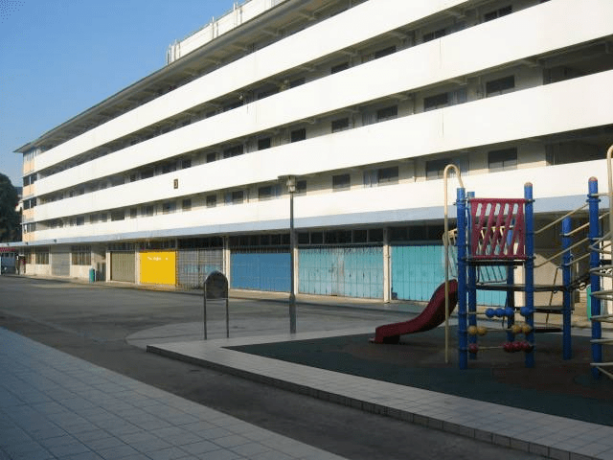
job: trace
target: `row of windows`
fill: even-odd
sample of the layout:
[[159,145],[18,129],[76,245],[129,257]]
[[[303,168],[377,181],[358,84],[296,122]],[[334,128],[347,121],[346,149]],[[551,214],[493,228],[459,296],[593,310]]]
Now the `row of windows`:
[[[392,166],[365,170],[363,174],[363,187],[371,187],[399,183],[399,166]],[[493,172],[518,168],[517,148],[507,148],[488,152],[488,169]],[[468,160],[464,157],[453,158],[449,157],[426,161],[425,165],[426,179],[439,179],[443,177],[444,168],[451,163],[456,164],[465,173],[468,169]],[[134,207],[127,210],[123,209],[89,215],[89,224],[111,221],[123,221],[128,215],[132,219],[139,217],[139,208]],[[178,211],[178,201],[170,200],[162,203],[159,207],[153,204],[144,205],[140,207],[140,217],[150,217],[156,215],[156,210],[160,209],[162,214],[170,214]],[[282,194],[282,186],[278,184],[261,186],[257,190],[257,197],[259,201],[263,201],[275,198]],[[332,190],[336,192],[351,189],[351,176],[348,172],[331,176]],[[248,198],[248,192],[244,190],[227,191],[223,196],[225,205],[235,205],[244,203]],[[205,197],[205,207],[212,208],[218,206],[218,194],[210,194]],[[299,180],[296,184],[296,195],[302,195],[307,193],[307,180]],[[181,211],[191,211],[193,204],[192,198],[186,198],[179,202]],[[85,224],[85,216],[79,216],[70,220],[68,224],[80,226]],[[49,223],[50,228],[63,227],[63,221],[58,219]]]
[[91,250],[91,246],[72,246],[71,249],[71,264],[77,266],[91,266],[92,255]]
[[[302,246],[311,245],[376,244],[384,243],[384,230],[380,228],[373,228],[369,229],[355,229],[349,230],[343,229],[337,230],[297,232],[297,244]],[[436,225],[403,226],[389,228],[388,238],[390,242],[429,241],[440,243],[444,231],[443,225],[435,224]],[[230,248],[240,247],[277,246],[290,246],[290,234],[261,234],[259,235],[243,235],[230,237],[229,242]]]

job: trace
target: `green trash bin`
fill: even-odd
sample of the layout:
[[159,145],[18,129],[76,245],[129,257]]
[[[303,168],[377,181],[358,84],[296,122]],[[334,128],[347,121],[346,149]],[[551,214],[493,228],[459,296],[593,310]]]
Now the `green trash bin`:
[[94,283],[95,281],[95,270],[94,268],[90,268],[89,273],[89,281],[90,283]]

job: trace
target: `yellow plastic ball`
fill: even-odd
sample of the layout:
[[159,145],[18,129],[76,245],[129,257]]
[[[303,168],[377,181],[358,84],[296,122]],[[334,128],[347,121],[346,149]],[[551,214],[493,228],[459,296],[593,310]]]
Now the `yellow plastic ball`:
[[477,334],[478,333],[478,329],[477,326],[472,325],[470,326],[469,326],[467,331],[469,335],[473,336]]
[[531,332],[532,332],[532,327],[530,325],[526,324],[525,323],[522,327],[522,330],[523,334],[527,335],[528,334]]
[[511,327],[511,332],[514,334],[518,334],[522,332],[522,326],[521,326],[518,324],[513,324]]
[[480,336],[485,336],[487,333],[488,332],[486,327],[482,326],[478,326],[477,329],[477,334]]

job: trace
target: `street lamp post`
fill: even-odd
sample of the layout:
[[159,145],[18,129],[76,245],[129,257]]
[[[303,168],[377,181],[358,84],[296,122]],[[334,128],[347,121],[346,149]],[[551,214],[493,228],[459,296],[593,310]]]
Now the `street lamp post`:
[[279,176],[280,181],[285,181],[290,197],[290,285],[289,306],[290,328],[290,334],[296,334],[296,308],[295,285],[295,263],[294,259],[295,249],[294,212],[294,194],[296,190],[296,175]]

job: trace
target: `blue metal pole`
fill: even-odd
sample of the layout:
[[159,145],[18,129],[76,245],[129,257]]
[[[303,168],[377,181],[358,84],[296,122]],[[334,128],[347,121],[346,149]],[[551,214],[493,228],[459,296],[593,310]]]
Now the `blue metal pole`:
[[458,356],[460,369],[466,369],[468,365],[467,358],[468,351],[467,344],[467,323],[466,294],[467,290],[466,279],[466,241],[467,235],[465,188],[457,188],[457,220],[458,236],[457,240],[458,260]]
[[[477,275],[477,269],[476,264],[472,263],[467,265],[467,290],[468,298],[467,302],[468,325],[476,327],[477,323],[476,311],[477,299],[476,281]],[[474,333],[473,335],[468,335],[469,347],[471,343],[477,345],[477,337]],[[469,210],[470,204],[470,199],[475,197],[475,193],[471,191],[472,192],[467,192],[467,207]],[[469,230],[472,228],[471,216],[469,212],[467,216],[466,226]],[[470,359],[477,359],[477,353],[469,353],[468,355]],[[470,244],[470,238],[467,242],[467,247],[469,252],[471,251]]]
[[[526,336],[526,340],[533,345],[535,344],[534,323],[534,236],[533,187],[531,183],[526,183],[524,187],[524,197],[526,201],[525,208],[525,250],[526,254],[525,273],[525,306],[528,313],[525,318],[527,326],[530,326],[530,331]],[[532,350],[525,352],[525,367],[532,368],[535,363],[535,352],[533,346]]]
[[[597,178],[593,177],[589,179],[589,191],[588,195],[589,213],[589,243],[591,248],[590,257],[590,269],[593,270],[600,266],[600,257],[598,252],[593,249],[593,246],[601,236],[601,230],[598,217],[598,211],[600,199],[598,197],[598,183]],[[600,278],[596,272],[591,270],[590,280],[592,297],[591,298],[592,338],[592,340],[596,340],[601,339],[602,335],[601,323],[592,318],[601,314],[601,300],[592,294],[601,290]],[[591,347],[592,351],[592,362],[597,363],[602,362],[602,344],[598,343],[592,343]],[[601,373],[595,366],[592,370],[592,376],[597,379]]]
[[564,252],[563,259],[563,283],[564,287],[563,296],[563,359],[567,360],[572,358],[571,329],[571,299],[572,295],[571,284],[571,273],[572,255],[570,249],[572,241],[570,236],[571,228],[571,217],[565,217],[562,222],[562,240]]

